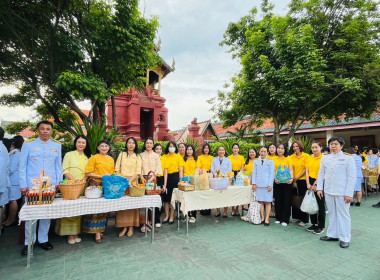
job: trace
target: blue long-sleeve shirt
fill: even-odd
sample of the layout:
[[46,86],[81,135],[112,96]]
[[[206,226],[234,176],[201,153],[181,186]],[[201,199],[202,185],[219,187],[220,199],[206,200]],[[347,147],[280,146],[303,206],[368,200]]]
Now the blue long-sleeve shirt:
[[232,165],[230,159],[223,157],[223,159],[218,158],[220,157],[215,157],[212,161],[211,168],[211,172],[215,175],[217,174],[216,170],[219,169],[220,174],[227,175],[228,171],[232,171]]

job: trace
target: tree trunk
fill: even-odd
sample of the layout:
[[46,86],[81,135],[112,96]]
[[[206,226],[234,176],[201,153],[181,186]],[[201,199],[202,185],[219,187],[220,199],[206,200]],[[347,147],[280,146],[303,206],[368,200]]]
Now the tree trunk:
[[274,129],[273,134],[273,142],[277,147],[280,143],[280,130],[278,121],[276,116],[273,116]]
[[117,125],[116,116],[117,118],[116,110],[116,106],[115,97],[113,96],[111,96],[112,110],[112,117],[113,127],[117,133],[119,129],[119,127]]

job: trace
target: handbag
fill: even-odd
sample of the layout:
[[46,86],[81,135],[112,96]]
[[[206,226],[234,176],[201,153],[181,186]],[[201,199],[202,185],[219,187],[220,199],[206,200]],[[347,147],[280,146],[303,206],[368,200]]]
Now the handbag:
[[314,192],[310,190],[308,190],[302,202],[301,207],[301,211],[312,215],[317,213],[319,209],[318,205]]
[[296,195],[293,195],[292,198],[292,207],[299,209],[300,209],[303,199],[303,196],[300,196],[298,191],[298,187],[297,190],[297,191]]
[[253,197],[254,201],[250,203],[247,215],[248,222],[254,224],[261,224],[261,220],[260,209],[261,205],[257,202],[256,197],[256,193],[257,192],[253,191]]
[[277,170],[276,177],[276,178],[279,182],[280,183],[284,183],[288,182],[291,178],[291,175],[289,170],[287,166],[285,165],[280,165]]

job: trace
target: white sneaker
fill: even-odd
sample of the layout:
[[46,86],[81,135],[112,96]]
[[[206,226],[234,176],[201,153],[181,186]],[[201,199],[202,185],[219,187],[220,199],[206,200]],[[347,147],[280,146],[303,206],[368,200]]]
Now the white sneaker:
[[156,228],[160,228],[161,227],[161,223],[156,223],[155,226]]
[[298,225],[302,227],[303,227],[307,225],[305,223],[301,221]]
[[287,223],[283,222],[280,224],[285,227],[288,225]]
[[280,224],[280,221],[276,220],[275,223],[276,224]]
[[197,220],[193,217],[190,217],[189,222],[191,223],[195,223],[196,221]]

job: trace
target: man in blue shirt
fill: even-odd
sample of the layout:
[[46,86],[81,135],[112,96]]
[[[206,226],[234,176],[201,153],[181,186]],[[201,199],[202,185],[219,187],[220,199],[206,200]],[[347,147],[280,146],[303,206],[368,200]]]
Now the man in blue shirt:
[[[50,139],[53,132],[53,125],[48,121],[42,121],[37,124],[37,128],[39,137],[31,140],[27,140],[24,144],[21,151],[19,167],[20,179],[20,188],[22,195],[26,194],[27,190],[31,185],[31,180],[34,178],[39,178],[41,170],[43,170],[46,176],[50,177],[51,183],[56,186],[59,183],[62,171],[61,162],[61,145],[58,141]],[[49,250],[53,248],[52,244],[48,240],[48,233],[50,225],[50,220],[45,219],[43,220],[39,220],[38,239],[38,246],[45,250]],[[27,251],[29,223],[28,220],[25,224],[25,245],[21,252],[22,255],[27,255]],[[36,240],[35,229],[34,231],[34,241]]]

